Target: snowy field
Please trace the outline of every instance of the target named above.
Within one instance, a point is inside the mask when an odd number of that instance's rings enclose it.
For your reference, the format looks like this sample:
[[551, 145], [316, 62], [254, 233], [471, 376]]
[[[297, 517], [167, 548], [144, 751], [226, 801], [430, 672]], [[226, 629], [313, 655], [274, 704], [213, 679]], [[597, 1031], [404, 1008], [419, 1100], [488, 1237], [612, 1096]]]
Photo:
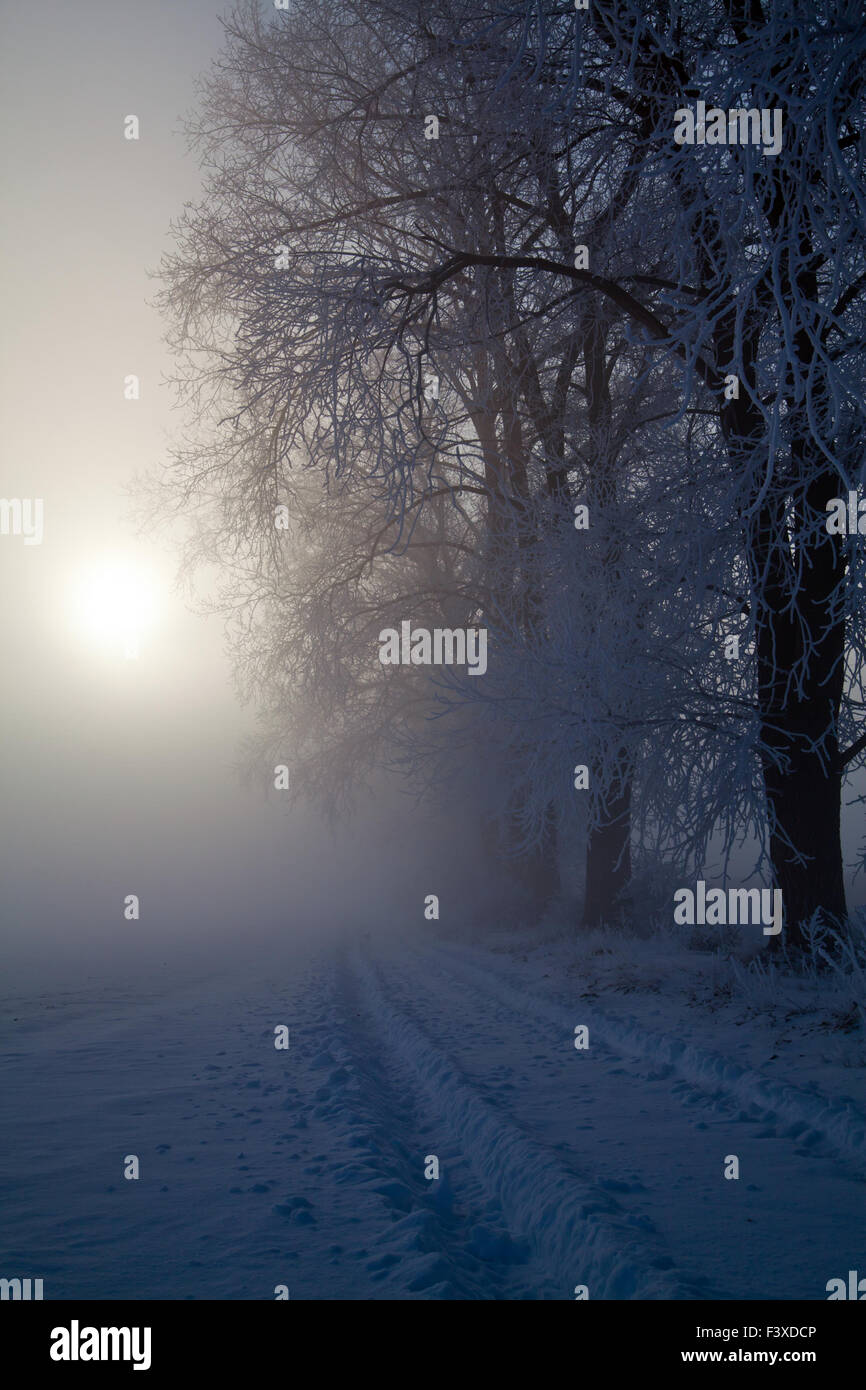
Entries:
[[[272, 1299], [281, 1284], [293, 1299], [572, 1299], [581, 1284], [593, 1299], [826, 1299], [826, 1281], [866, 1267], [866, 1120], [861, 1029], [837, 984], [803, 981], [762, 991], [720, 960], [651, 941], [556, 934], [531, 947], [528, 933], [499, 933], [461, 943], [419, 933], [401, 938], [330, 941], [269, 964], [166, 983], [137, 972], [138, 982], [46, 992], [20, 989], [3, 999], [2, 1079], [10, 1141], [2, 1167], [2, 1274], [43, 1279], [46, 1299]], [[127, 1155], [140, 1158], [139, 1180], [122, 1176]], [[289, 1050], [274, 1048], [275, 1029], [289, 1027]], [[739, 1158], [739, 1180], [723, 1176], [730, 1155]], [[575, 1027], [588, 1026], [588, 1048], [575, 1048]], [[431, 1155], [439, 1159], [439, 1179], [425, 1178]]]

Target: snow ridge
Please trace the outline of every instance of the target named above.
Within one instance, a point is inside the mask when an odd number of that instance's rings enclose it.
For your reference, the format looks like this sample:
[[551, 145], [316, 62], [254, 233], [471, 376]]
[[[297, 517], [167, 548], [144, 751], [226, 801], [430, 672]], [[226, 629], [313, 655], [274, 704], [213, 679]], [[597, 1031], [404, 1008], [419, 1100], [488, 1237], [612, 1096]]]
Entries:
[[812, 1131], [861, 1176], [866, 1176], [866, 1116], [850, 1102], [834, 1102], [818, 1093], [773, 1081], [724, 1057], [670, 1036], [652, 1033], [628, 1015], [614, 1017], [581, 1000], [576, 1001], [576, 1012], [514, 985], [492, 967], [490, 954], [471, 947], [456, 948], [439, 942], [435, 948], [418, 946], [439, 960], [447, 959], [457, 974], [525, 1015], [530, 1004], [536, 1014], [572, 1033], [575, 1022], [586, 1023], [594, 1035], [608, 1047], [619, 1053], [671, 1068], [682, 1079], [711, 1095], [721, 1091], [745, 1105], [757, 1107], [768, 1121], [780, 1119], [793, 1128]]
[[480, 1098], [429, 1036], [393, 1006], [377, 970], [357, 952], [352, 960], [361, 993], [388, 1041], [417, 1077], [419, 1084], [452, 1132], [459, 1136], [469, 1162], [499, 1202], [513, 1232], [540, 1247], [562, 1281], [563, 1296], [572, 1298], [575, 1285], [586, 1284], [590, 1298], [677, 1300], [711, 1298], [706, 1289], [690, 1286], [670, 1269], [671, 1260], [647, 1223], [626, 1213], [607, 1192], [594, 1185], [579, 1182], [547, 1149], [533, 1142]]

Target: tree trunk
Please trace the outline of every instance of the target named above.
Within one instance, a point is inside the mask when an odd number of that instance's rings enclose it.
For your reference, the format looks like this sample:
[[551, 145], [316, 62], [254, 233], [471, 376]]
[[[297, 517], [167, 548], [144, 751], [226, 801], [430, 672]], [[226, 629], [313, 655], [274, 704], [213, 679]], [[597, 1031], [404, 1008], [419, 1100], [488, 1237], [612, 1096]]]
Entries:
[[595, 927], [620, 921], [628, 910], [627, 897], [631, 879], [631, 805], [632, 789], [631, 778], [616, 776], [605, 799], [603, 821], [590, 830], [587, 842], [585, 890], [582, 923], [583, 927]]
[[[628, 909], [627, 896], [631, 878], [631, 838], [632, 780], [628, 749], [620, 748], [616, 756], [617, 770], [606, 789], [597, 823], [590, 828], [586, 850], [586, 875], [582, 926], [590, 927], [621, 921]], [[587, 305], [583, 346], [586, 377], [587, 411], [594, 468], [587, 489], [592, 515], [597, 518], [617, 500], [618, 482], [612, 444], [612, 404], [605, 354], [608, 326], [600, 303], [593, 301]], [[615, 600], [620, 574], [621, 541], [615, 533], [606, 540], [595, 561], [608, 578], [610, 596]], [[602, 779], [602, 768], [593, 769], [593, 785], [597, 787]]]
[[[770, 832], [770, 852], [776, 884], [782, 890], [785, 929], [778, 942], [800, 950], [806, 943], [803, 927], [817, 913], [825, 923], [843, 930], [846, 912], [841, 834], [841, 773], [837, 732], [844, 677], [845, 623], [840, 599], [845, 575], [845, 556], [838, 537], [828, 535], [823, 524], [826, 500], [837, 487], [835, 472], [815, 465], [809, 441], [797, 434], [791, 451], [799, 475], [809, 477], [796, 508], [801, 548], [809, 558], [802, 568], [801, 591], [795, 613], [781, 601], [785, 592], [771, 562], [769, 592], [771, 607], [758, 616], [758, 692], [762, 718], [762, 762]], [[792, 690], [795, 671], [800, 681]], [[773, 524], [782, 529], [778, 515]]]
[[[773, 939], [774, 945], [799, 950], [807, 943], [803, 927], [816, 915], [825, 923], [840, 930], [845, 920], [846, 910], [840, 828], [842, 775], [838, 769], [835, 739], [825, 739], [829, 713], [825, 711], [818, 714], [812, 728], [792, 728], [792, 719], [779, 721], [764, 733], [763, 769], [770, 827], [770, 854], [777, 886], [781, 889], [785, 923], [782, 935]], [[825, 752], [816, 751], [823, 737]], [[777, 727], [782, 721], [788, 728]]]
[[748, 557], [756, 606], [757, 701], [761, 718], [760, 756], [766, 797], [770, 854], [776, 887], [781, 888], [785, 926], [776, 946], [800, 949], [807, 943], [803, 928], [814, 916], [839, 930], [845, 930], [846, 911], [841, 833], [841, 770], [837, 733], [844, 678], [845, 620], [841, 601], [846, 559], [838, 537], [828, 535], [823, 524], [826, 500], [838, 488], [835, 472], [816, 464], [812, 442], [798, 432], [791, 447], [795, 472], [793, 537], [798, 565], [792, 563], [784, 512], [786, 497], [781, 493], [752, 519], [749, 529]]

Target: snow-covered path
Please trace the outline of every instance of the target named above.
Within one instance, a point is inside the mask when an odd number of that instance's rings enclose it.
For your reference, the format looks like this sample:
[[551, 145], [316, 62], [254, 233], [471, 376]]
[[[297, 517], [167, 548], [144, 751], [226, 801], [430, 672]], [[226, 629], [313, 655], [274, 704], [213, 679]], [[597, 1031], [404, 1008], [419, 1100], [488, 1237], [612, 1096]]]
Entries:
[[[417, 939], [397, 946], [330, 945], [284, 972], [160, 991], [12, 1003], [2, 1068], [13, 1145], [2, 1166], [3, 1231], [0, 1275], [44, 1278], [46, 1298], [273, 1298], [276, 1285], [287, 1285], [292, 1299], [572, 1299], [576, 1285], [587, 1285], [591, 1299], [824, 1299], [827, 1279], [863, 1266], [865, 1121], [855, 1105], [768, 1078], [600, 1006], [532, 992], [512, 967], [487, 952]], [[124, 1157], [140, 1159], [140, 1179], [123, 1179]], [[274, 1049], [274, 1028], [290, 1027], [290, 1049]], [[574, 1027], [589, 1025], [590, 1047], [574, 1049]], [[724, 1179], [726, 1155], [739, 1157], [740, 1180]], [[439, 1160], [439, 1179], [424, 1178], [428, 1155]]]

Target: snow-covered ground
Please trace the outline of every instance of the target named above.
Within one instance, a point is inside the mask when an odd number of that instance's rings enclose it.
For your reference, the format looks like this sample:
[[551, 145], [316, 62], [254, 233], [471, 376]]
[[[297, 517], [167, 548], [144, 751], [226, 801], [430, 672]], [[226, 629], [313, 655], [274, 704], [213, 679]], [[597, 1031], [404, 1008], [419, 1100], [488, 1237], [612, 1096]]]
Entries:
[[[497, 932], [459, 941], [427, 928], [402, 938], [327, 941], [268, 964], [211, 976], [13, 995], [3, 1000], [2, 1078], [9, 1140], [2, 1166], [3, 1231], [0, 1276], [43, 1278], [45, 1298], [273, 1299], [280, 1284], [296, 1299], [572, 1299], [581, 1284], [593, 1299], [825, 1299], [827, 1280], [866, 1268], [866, 1115], [861, 1031], [833, 983], [774, 982], [771, 1000], [727, 963], [653, 939]], [[122, 1176], [127, 1155], [139, 1156], [139, 1179]], [[288, 1051], [273, 1046], [278, 1025], [291, 1029]], [[579, 1025], [589, 1027], [589, 1047], [573, 1046]], [[739, 1179], [724, 1178], [730, 1155], [739, 1159]], [[440, 1177], [424, 1177], [435, 1155]]]

